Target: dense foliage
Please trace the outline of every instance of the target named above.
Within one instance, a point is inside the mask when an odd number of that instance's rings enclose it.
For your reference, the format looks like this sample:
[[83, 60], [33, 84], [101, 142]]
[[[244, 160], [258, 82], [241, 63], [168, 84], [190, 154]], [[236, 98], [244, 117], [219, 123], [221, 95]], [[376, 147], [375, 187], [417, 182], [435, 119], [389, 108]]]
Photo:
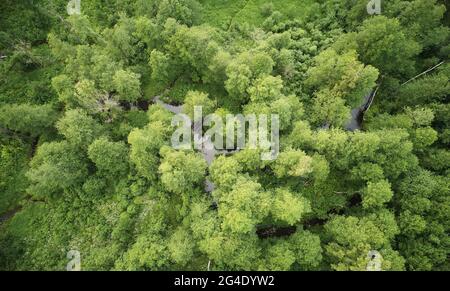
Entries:
[[[382, 270], [450, 270], [448, 258], [450, 251], [450, 129], [449, 80], [450, 32], [447, 0], [383, 0], [382, 15], [369, 15], [366, 10], [367, 0], [282, 0], [270, 2], [259, 0], [81, 0], [81, 15], [66, 15], [67, 0], [1, 0], [0, 19], [0, 270], [65, 270], [68, 250], [80, 250], [82, 270], [283, 270], [365, 270], [373, 250], [382, 254]], [[275, 161], [262, 161], [258, 150], [245, 148], [231, 155], [217, 155], [210, 166], [197, 150], [176, 150], [171, 147], [172, 113], [155, 102], [155, 97], [173, 105], [182, 105], [182, 111], [192, 117], [195, 106], [202, 105], [204, 114], [274, 113], [280, 116], [280, 154]], [[363, 104], [370, 92], [377, 92], [356, 130], [348, 126], [353, 110]], [[204, 189], [207, 180], [216, 186], [210, 194]]]

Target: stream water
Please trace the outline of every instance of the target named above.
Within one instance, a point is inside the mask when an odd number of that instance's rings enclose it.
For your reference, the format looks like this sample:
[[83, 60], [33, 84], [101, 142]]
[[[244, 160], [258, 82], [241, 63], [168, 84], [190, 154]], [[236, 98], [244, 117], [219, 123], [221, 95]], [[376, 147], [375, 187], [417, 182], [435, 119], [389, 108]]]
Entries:
[[0, 216], [0, 224], [4, 223], [5, 222], [11, 218], [18, 212], [23, 208], [20, 206], [17, 207], [7, 212]]
[[365, 112], [369, 109], [374, 99], [377, 92], [378, 88], [374, 90], [373, 90], [363, 98], [363, 103], [360, 107], [354, 108], [351, 112], [351, 116], [350, 121], [346, 124], [346, 129], [350, 131], [361, 130]]

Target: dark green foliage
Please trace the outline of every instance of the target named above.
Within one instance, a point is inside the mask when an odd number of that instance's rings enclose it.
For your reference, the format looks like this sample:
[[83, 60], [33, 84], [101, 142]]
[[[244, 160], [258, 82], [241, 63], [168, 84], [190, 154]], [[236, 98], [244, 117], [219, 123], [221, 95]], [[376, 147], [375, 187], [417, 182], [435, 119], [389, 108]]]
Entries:
[[19, 105], [14, 104], [10, 105], [5, 105], [0, 108], [0, 124], [3, 128], [21, 133], [28, 134], [34, 136], [38, 136], [50, 130], [56, 120], [57, 114], [51, 105], [33, 105], [23, 104]]

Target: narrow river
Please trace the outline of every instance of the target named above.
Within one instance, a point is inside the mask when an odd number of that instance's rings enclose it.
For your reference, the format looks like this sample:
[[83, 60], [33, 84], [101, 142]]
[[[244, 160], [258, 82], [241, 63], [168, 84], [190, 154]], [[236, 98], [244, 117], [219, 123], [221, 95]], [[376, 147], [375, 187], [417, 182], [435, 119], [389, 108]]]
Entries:
[[377, 87], [377, 88], [373, 90], [363, 98], [363, 104], [359, 107], [356, 108], [351, 111], [351, 118], [347, 125], [346, 124], [346, 129], [350, 131], [361, 130], [363, 122], [364, 116], [364, 115], [370, 107], [375, 97], [379, 87]]
[[20, 206], [17, 207], [9, 211], [0, 216], [0, 225], [7, 221], [11, 218], [18, 212], [23, 208]]

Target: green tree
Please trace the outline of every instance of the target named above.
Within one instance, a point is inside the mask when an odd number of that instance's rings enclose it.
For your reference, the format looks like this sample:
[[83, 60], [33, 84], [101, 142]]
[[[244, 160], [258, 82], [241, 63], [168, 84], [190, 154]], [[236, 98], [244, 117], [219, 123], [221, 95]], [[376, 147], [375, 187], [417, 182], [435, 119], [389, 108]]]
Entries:
[[216, 231], [200, 242], [199, 243], [200, 249], [207, 254], [210, 259], [217, 265], [216, 269], [223, 270], [249, 270], [254, 269], [254, 263], [260, 259], [261, 255], [261, 250], [258, 244], [258, 237], [253, 233], [242, 235], [244, 234], [236, 234], [225, 232]]
[[167, 136], [167, 128], [163, 123], [159, 122], [153, 122], [143, 129], [135, 129], [128, 135], [128, 142], [131, 146], [130, 153], [130, 161], [135, 165], [136, 169], [140, 175], [149, 179], [153, 180], [157, 178], [159, 157], [159, 151], [160, 147], [166, 144]]
[[384, 16], [376, 16], [365, 20], [358, 30], [357, 34], [350, 34], [346, 37], [342, 38], [337, 46], [342, 46], [353, 49], [356, 48], [362, 62], [373, 66], [380, 70], [382, 73], [395, 75], [402, 74], [410, 74], [414, 72], [414, 57], [418, 55], [421, 50], [421, 46], [416, 42], [405, 35], [404, 30], [397, 19], [391, 19]]
[[390, 186], [389, 182], [383, 180], [376, 182], [368, 182], [367, 189], [363, 193], [363, 200], [362, 204], [364, 208], [377, 207], [381, 206], [385, 203], [390, 201], [393, 196], [393, 193]]
[[[237, 180], [241, 171], [242, 171], [242, 167], [240, 163], [233, 157], [227, 158], [223, 156], [219, 156], [218, 158], [214, 160], [209, 170], [212, 180], [216, 186], [225, 189], [229, 189], [233, 187]], [[257, 157], [259, 160], [259, 155]]]
[[102, 127], [96, 120], [89, 116], [84, 111], [77, 109], [67, 111], [63, 117], [57, 122], [56, 126], [61, 134], [71, 143], [74, 145], [84, 147], [82, 148], [87, 148], [91, 142], [101, 134], [103, 130]]
[[151, 68], [152, 72], [151, 75], [153, 79], [164, 83], [167, 83], [170, 79], [171, 74], [170, 73], [171, 68], [170, 67], [170, 61], [169, 57], [165, 54], [157, 50], [152, 50], [149, 61]]
[[162, 161], [159, 167], [159, 172], [161, 175], [161, 181], [162, 183], [168, 191], [178, 194], [182, 194], [187, 191], [192, 190], [195, 186], [200, 184], [204, 179], [205, 171], [207, 166], [206, 162], [200, 154], [188, 153], [181, 151], [175, 151], [168, 148], [162, 148], [160, 153], [162, 157]]
[[349, 122], [351, 115], [350, 113], [351, 111], [350, 107], [346, 106], [344, 100], [337, 94], [325, 88], [325, 90], [317, 92], [315, 98], [314, 96], [313, 105], [311, 111], [311, 119], [318, 125], [322, 126], [343, 127]]
[[296, 257], [296, 261], [300, 266], [302, 270], [308, 270], [313, 269], [319, 266], [321, 262], [322, 258], [322, 251], [321, 242], [319, 236], [315, 235], [308, 231], [298, 231], [288, 239], [291, 244], [291, 247]]
[[179, 227], [171, 236], [168, 243], [168, 248], [171, 257], [173, 261], [181, 266], [184, 266], [192, 260], [194, 253], [195, 242], [189, 232]]
[[312, 158], [308, 156], [302, 151], [289, 150], [285, 152], [280, 153], [274, 164], [271, 166], [277, 178], [290, 177], [301, 177], [306, 175], [312, 172], [312, 168], [311, 166], [312, 162]]
[[225, 83], [225, 87], [227, 91], [233, 99], [238, 100], [242, 103], [246, 103], [248, 96], [246, 92], [251, 82], [252, 73], [248, 65], [242, 64], [232, 63], [227, 67], [226, 72], [228, 78]]
[[304, 217], [306, 213], [310, 212], [311, 210], [310, 204], [308, 200], [300, 196], [293, 193], [286, 189], [276, 189], [274, 195], [273, 208], [272, 206], [271, 213], [274, 218], [279, 220], [285, 222], [290, 225], [293, 225], [300, 221], [300, 219]]
[[319, 54], [315, 59], [316, 66], [310, 68], [307, 73], [308, 77], [305, 81], [306, 85], [312, 88], [321, 89], [328, 89], [332, 92], [329, 92], [330, 95], [337, 95], [346, 100], [346, 104], [353, 108], [357, 107], [361, 104], [364, 97], [375, 87], [375, 83], [378, 78], [378, 70], [371, 66], [366, 66], [358, 61], [358, 54], [352, 50], [339, 54], [334, 49], [328, 49]]
[[183, 106], [183, 113], [187, 114], [191, 119], [192, 120], [194, 120], [194, 107], [197, 106], [202, 107], [202, 115], [205, 116], [211, 113], [213, 113], [215, 107], [214, 103], [215, 102], [208, 98], [208, 94], [196, 91], [189, 91], [186, 96], [185, 98], [185, 102]]
[[278, 99], [282, 96], [281, 90], [283, 89], [283, 83], [282, 78], [278, 77], [267, 76], [262, 78], [255, 80], [254, 85], [247, 90], [250, 96], [250, 100], [253, 102], [270, 102], [274, 101]]
[[289, 243], [285, 240], [280, 239], [269, 245], [266, 250], [265, 255], [266, 257], [265, 268], [272, 271], [288, 271], [296, 260], [296, 256], [291, 247]]
[[88, 151], [88, 155], [90, 159], [94, 162], [98, 170], [103, 173], [108, 174], [112, 174], [115, 178], [118, 175], [126, 173], [128, 169], [128, 150], [125, 144], [121, 142], [110, 142], [107, 138], [103, 137], [96, 140], [89, 146]]
[[160, 23], [164, 23], [168, 18], [173, 18], [182, 23], [190, 26], [198, 22], [200, 15], [200, 6], [198, 2], [194, 0], [160, 0], [158, 8], [157, 18]]
[[84, 157], [75, 146], [65, 141], [59, 142], [45, 143], [39, 147], [35, 156], [30, 163], [30, 169], [27, 173], [27, 177], [30, 179], [31, 184], [28, 191], [31, 195], [38, 197], [47, 197], [55, 194], [59, 194], [66, 189], [81, 184], [88, 175], [87, 165]]
[[263, 190], [260, 184], [243, 177], [239, 177], [232, 189], [229, 191], [217, 191], [213, 192], [213, 196], [218, 200], [219, 208], [218, 216], [223, 219], [222, 228], [236, 234], [245, 234], [255, 230], [256, 224], [264, 219], [268, 214], [270, 210], [271, 200], [271, 194]]
[[448, 228], [448, 210], [450, 203], [448, 198], [449, 188], [448, 180], [444, 177], [436, 176], [427, 171], [420, 170], [411, 173], [400, 183], [399, 192], [400, 199], [399, 200], [401, 211], [399, 217], [399, 225], [401, 233], [398, 239], [399, 243], [399, 250], [405, 257], [407, 266], [409, 270], [431, 270], [446, 265], [446, 257], [448, 253], [448, 246], [450, 241], [446, 232]]
[[164, 238], [159, 235], [150, 234], [148, 235], [143, 235], [139, 236], [135, 243], [131, 246], [123, 256], [116, 264], [116, 268], [121, 270], [136, 271], [160, 270], [169, 262], [169, 257], [167, 254], [167, 248], [165, 243], [164, 245]]
[[348, 217], [338, 216], [329, 221], [325, 226], [326, 233], [330, 236], [331, 240], [325, 247], [326, 253], [331, 262], [332, 269], [337, 270], [366, 270], [370, 258], [368, 257], [369, 251], [376, 250], [382, 254], [386, 252], [392, 255], [389, 257], [383, 257], [381, 268], [384, 270], [394, 269], [398, 268], [403, 269], [403, 259], [396, 253], [391, 250], [390, 242], [398, 232], [398, 228], [396, 224], [394, 216], [388, 212], [381, 212], [380, 215], [376, 215], [359, 218], [351, 216]]
[[125, 101], [134, 102], [138, 100], [141, 95], [140, 84], [140, 75], [132, 72], [123, 70], [120, 70], [115, 73], [113, 80], [114, 85], [119, 95], [119, 99]]
[[425, 48], [432, 46], [442, 45], [448, 39], [450, 32], [449, 28], [443, 25], [442, 22], [446, 9], [444, 4], [438, 4], [436, 0], [427, 1], [425, 0], [416, 0], [407, 2], [403, 1], [398, 5], [392, 7], [392, 13], [400, 13], [398, 17], [401, 24], [407, 28], [406, 33], [418, 42]]

